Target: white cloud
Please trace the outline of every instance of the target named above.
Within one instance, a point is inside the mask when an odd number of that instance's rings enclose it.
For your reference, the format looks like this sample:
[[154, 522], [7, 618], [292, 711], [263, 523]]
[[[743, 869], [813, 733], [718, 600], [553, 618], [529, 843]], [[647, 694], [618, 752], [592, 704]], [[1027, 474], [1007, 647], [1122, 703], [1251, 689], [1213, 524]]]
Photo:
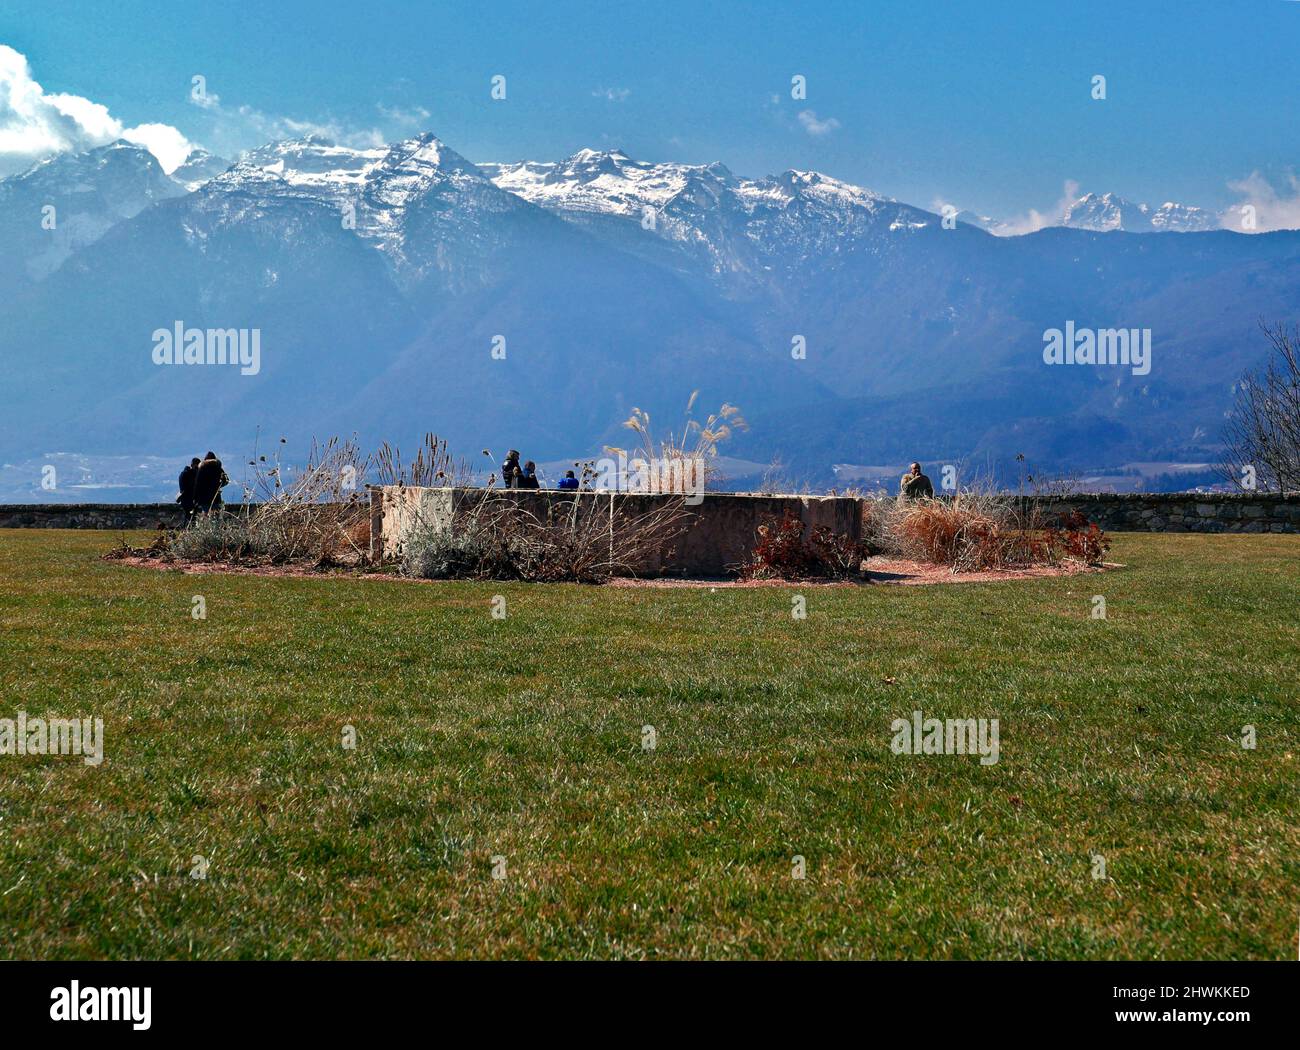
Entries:
[[46, 100], [61, 113], [72, 120], [88, 135], [96, 139], [104, 139], [120, 135], [122, 128], [121, 124], [111, 116], [106, 106], [78, 96], [63, 94], [45, 95]]
[[151, 123], [128, 128], [110, 114], [106, 107], [83, 97], [67, 94], [49, 94], [34, 80], [26, 57], [11, 47], [0, 45], [0, 176], [12, 174], [57, 153], [90, 149], [122, 138], [144, 146], [152, 152], [164, 170], [169, 172], [179, 165], [192, 146], [182, 133], [171, 126]]
[[631, 93], [630, 89], [624, 88], [601, 88], [599, 87], [592, 91], [592, 97], [602, 98], [610, 102], [624, 102], [629, 97]]
[[194, 147], [184, 135], [172, 126], [159, 123], [146, 123], [123, 131], [120, 137], [127, 141], [143, 146], [149, 150], [159, 162], [165, 172], [169, 173], [181, 165]]
[[815, 137], [824, 136], [837, 129], [841, 126], [837, 118], [829, 117], [824, 120], [818, 118], [817, 114], [812, 109], [806, 109], [799, 112], [797, 116], [798, 121], [809, 134]]
[[[210, 149], [222, 156], [235, 156], [269, 142], [311, 136], [319, 136], [339, 145], [361, 149], [385, 146], [390, 140], [379, 127], [353, 128], [332, 120], [321, 122], [269, 115], [247, 104], [229, 108], [217, 101], [203, 107], [208, 111], [205, 138], [211, 142]], [[417, 126], [429, 116], [428, 112], [418, 107], [411, 110], [388, 110], [381, 106], [380, 111], [391, 123]], [[209, 93], [209, 99], [217, 98]]]
[[[1228, 187], [1243, 197], [1238, 203], [1226, 209], [1220, 216], [1221, 227], [1242, 232], [1265, 232], [1286, 229], [1300, 229], [1300, 179], [1292, 172], [1286, 176], [1289, 192], [1280, 193], [1256, 170], [1246, 178], [1228, 182]], [[1244, 208], [1253, 208], [1254, 231], [1245, 223], [1247, 214]]]
[[408, 109], [403, 109], [399, 106], [389, 107], [379, 103], [376, 108], [385, 119], [395, 124], [405, 127], [420, 127], [432, 117], [430, 111], [423, 107], [418, 105]]
[[265, 132], [268, 141], [287, 138], [315, 135], [323, 137], [337, 144], [359, 149], [380, 147], [387, 144], [388, 139], [379, 128], [350, 129], [332, 120], [326, 122], [302, 121], [284, 117], [269, 117], [246, 106], [241, 106], [239, 112], [241, 116], [252, 118]]
[[413, 131], [425, 130], [432, 113], [419, 104], [409, 106], [376, 104], [375, 109], [383, 120], [384, 127], [359, 127], [330, 119], [321, 121], [303, 120], [269, 114], [247, 104], [224, 106], [220, 95], [209, 88], [206, 78], [195, 76], [189, 100], [206, 112], [201, 118], [206, 138], [215, 152], [223, 156], [238, 156], [253, 148], [275, 141], [312, 136], [320, 137], [342, 146], [361, 149], [380, 147]]
[[999, 236], [1012, 236], [1030, 233], [1045, 227], [1059, 225], [1069, 207], [1078, 199], [1080, 186], [1076, 180], [1068, 179], [1063, 183], [1062, 195], [1053, 207], [1044, 213], [1032, 208], [1026, 213], [997, 224], [989, 230]]

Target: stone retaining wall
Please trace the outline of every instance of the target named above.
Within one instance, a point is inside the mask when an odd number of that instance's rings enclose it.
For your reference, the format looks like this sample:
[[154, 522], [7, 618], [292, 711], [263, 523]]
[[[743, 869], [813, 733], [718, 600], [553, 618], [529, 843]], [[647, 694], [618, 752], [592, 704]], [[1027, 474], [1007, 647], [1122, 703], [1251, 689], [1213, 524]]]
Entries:
[[174, 503], [152, 503], [148, 504], [0, 504], [0, 528], [119, 529], [134, 530], [178, 527], [183, 521], [180, 506]]
[[0, 528], [52, 528], [120, 530], [155, 530], [161, 527], [178, 528], [183, 522], [180, 505], [173, 503], [112, 504], [105, 503], [62, 504], [0, 504]]
[[1050, 510], [1078, 510], [1106, 531], [1300, 533], [1300, 495], [1254, 494], [1177, 494], [1092, 494], [1049, 498], [1043, 501]]
[[[1050, 510], [1078, 510], [1108, 531], [1300, 533], [1300, 495], [1248, 494], [1089, 494], [1048, 498], [1043, 501]], [[701, 532], [683, 537], [683, 549], [703, 546], [715, 552], [704, 559], [713, 562], [743, 559], [757, 523], [765, 517], [779, 517], [787, 507], [811, 525], [826, 524], [836, 531], [856, 535], [861, 508], [852, 506], [860, 502], [846, 497], [810, 497], [709, 493], [699, 514]], [[180, 525], [180, 507], [173, 503], [127, 504], [85, 504], [0, 504], [0, 528], [57, 528], [147, 530]], [[540, 507], [567, 494], [545, 491], [512, 493], [512, 497]], [[656, 497], [618, 494], [616, 500], [652, 500]], [[382, 513], [372, 533], [381, 537]], [[389, 530], [399, 526], [394, 518]], [[432, 493], [450, 490], [421, 490]]]

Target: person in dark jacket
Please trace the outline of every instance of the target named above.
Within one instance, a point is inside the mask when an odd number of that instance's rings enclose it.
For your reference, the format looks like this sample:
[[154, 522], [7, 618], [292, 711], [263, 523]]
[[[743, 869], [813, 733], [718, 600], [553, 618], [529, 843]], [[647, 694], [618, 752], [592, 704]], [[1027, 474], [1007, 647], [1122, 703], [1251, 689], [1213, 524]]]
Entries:
[[579, 483], [575, 476], [574, 471], [568, 470], [563, 478], [559, 480], [557, 487], [561, 490], [577, 490], [579, 487]]
[[222, 508], [222, 489], [231, 482], [221, 463], [213, 451], [209, 451], [197, 467], [194, 482], [194, 500], [196, 512], [206, 513]]
[[931, 481], [922, 471], [920, 463], [914, 462], [911, 466], [909, 474], [904, 475], [900, 482], [900, 496], [909, 499], [933, 498], [934, 492]]
[[535, 472], [536, 469], [534, 461], [527, 461], [524, 466], [517, 480], [517, 487], [520, 489], [539, 489], [539, 482]]
[[179, 476], [179, 494], [176, 500], [182, 507], [185, 523], [188, 524], [193, 518], [195, 509], [194, 490], [194, 482], [198, 467], [201, 461], [198, 457], [194, 457], [188, 466], [183, 469]]
[[520, 452], [512, 449], [507, 454], [502, 463], [502, 483], [505, 488], [517, 488], [521, 470], [519, 462]]

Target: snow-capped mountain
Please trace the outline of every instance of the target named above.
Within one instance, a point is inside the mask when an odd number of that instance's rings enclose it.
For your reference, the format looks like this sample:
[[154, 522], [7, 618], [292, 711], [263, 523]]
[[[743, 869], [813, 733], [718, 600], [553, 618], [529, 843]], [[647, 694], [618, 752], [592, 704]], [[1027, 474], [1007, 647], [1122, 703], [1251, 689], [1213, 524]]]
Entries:
[[269, 143], [245, 154], [217, 179], [213, 188], [224, 190], [257, 187], [266, 192], [328, 200], [340, 205], [359, 198], [364, 187], [367, 174], [389, 153], [386, 147], [362, 150], [339, 146], [320, 136], [314, 135], [302, 138]]
[[919, 230], [938, 221], [934, 215], [816, 172], [789, 170], [777, 176], [756, 179], [737, 176], [720, 163], [693, 165], [636, 161], [621, 150], [600, 151], [585, 149], [562, 161], [478, 165], [497, 186], [602, 235], [618, 238], [630, 247], [637, 232], [672, 242], [687, 253], [707, 260], [715, 273], [743, 273], [793, 265], [816, 253], [843, 251], [871, 232]]
[[1150, 218], [1152, 232], [1203, 232], [1220, 228], [1221, 223], [1215, 214], [1203, 208], [1171, 202], [1165, 202], [1151, 213]]
[[0, 180], [0, 284], [0, 295], [47, 276], [73, 253], [99, 239], [108, 229], [159, 201], [185, 193], [184, 189], [166, 176], [152, 154], [142, 146], [118, 141], [79, 154], [58, 154], [21, 173]]
[[1065, 227], [1103, 232], [1114, 230], [1139, 233], [1162, 232], [1201, 232], [1219, 228], [1219, 223], [1214, 214], [1202, 208], [1167, 202], [1155, 209], [1144, 203], [1134, 203], [1111, 193], [1102, 194], [1088, 193], [1071, 202], [1065, 211], [1059, 224]]
[[201, 148], [195, 148], [180, 165], [170, 173], [170, 178], [189, 192], [194, 191], [205, 182], [226, 170], [230, 165], [230, 161], [213, 155]]
[[[382, 421], [400, 435], [416, 427], [455, 430], [472, 417], [476, 429], [560, 447], [573, 435], [612, 432], [630, 409], [622, 392], [644, 387], [646, 405], [681, 407], [676, 387], [686, 375], [720, 401], [729, 396], [757, 405], [774, 397], [762, 364], [768, 353], [750, 333], [716, 316], [712, 305], [674, 273], [596, 240], [568, 222], [500, 188], [433, 136], [421, 136], [381, 150], [347, 150], [316, 139], [278, 143], [250, 154], [196, 191], [146, 211], [82, 252], [39, 286], [26, 306], [0, 321], [0, 360], [11, 360], [10, 391], [59, 390], [58, 418], [74, 420], [80, 448], [150, 444], [150, 434], [172, 434], [177, 421], [192, 420], [209, 431], [248, 434], [247, 420], [264, 418], [271, 429], [301, 433], [301, 426], [350, 432]], [[179, 323], [200, 328], [256, 329], [263, 352], [256, 378], [231, 369], [159, 369], [150, 356], [152, 333]], [[0, 415], [0, 447], [50, 437], [62, 424], [31, 409]], [[812, 375], [796, 375], [781, 386], [781, 395], [816, 399], [822, 387]], [[497, 360], [489, 353], [498, 340], [508, 341], [508, 356]], [[24, 354], [22, 346], [58, 348], [51, 356]]]
[[566, 211], [622, 215], [641, 220], [645, 207], [660, 211], [685, 192], [703, 192], [714, 198], [742, 184], [721, 164], [703, 166], [668, 163], [653, 164], [631, 160], [623, 150], [601, 151], [585, 149], [560, 162], [524, 162], [512, 164], [479, 163], [478, 167], [498, 186], [536, 204]]
[[[19, 458], [57, 447], [98, 455], [182, 447], [245, 446], [255, 429], [298, 437], [358, 431], [366, 440], [410, 440], [433, 428], [461, 449], [514, 445], [539, 458], [616, 442], [632, 404], [672, 420], [695, 388], [703, 405], [739, 402], [754, 428], [733, 451], [760, 460], [779, 452], [791, 464], [1007, 458], [1019, 451], [1054, 464], [1204, 456], [1234, 379], [1256, 360], [1255, 319], [1287, 315], [1300, 282], [1300, 232], [1258, 236], [1109, 237], [1063, 228], [998, 239], [975, 227], [989, 222], [960, 212], [956, 229], [944, 230], [938, 215], [806, 169], [751, 179], [720, 166], [638, 162], [622, 151], [584, 150], [563, 161], [474, 165], [429, 133], [373, 149], [349, 149], [316, 137], [269, 144], [230, 164], [195, 154], [168, 179], [144, 149], [120, 145], [58, 159], [0, 184], [1, 261], [22, 272], [0, 288], [0, 363], [5, 369], [0, 444]], [[1151, 372], [1044, 367], [1042, 333], [1071, 319], [1081, 326], [1152, 328], [1158, 338]], [[227, 368], [158, 368], [152, 357], [152, 332], [185, 326], [259, 331], [263, 356], [255, 376]], [[1083, 200], [1071, 218], [1110, 230], [1145, 222], [1152, 232], [1202, 222], [1195, 209], [1146, 209], [1107, 197]], [[39, 219], [48, 197], [59, 215], [99, 218], [54, 260]]]
[[[384, 147], [361, 150], [340, 146], [318, 136], [269, 144], [248, 154], [202, 188], [209, 196], [236, 195], [314, 202], [334, 209], [342, 226], [382, 252], [406, 283], [417, 283], [439, 273], [448, 276], [458, 269], [463, 273], [468, 260], [457, 256], [483, 246], [472, 243], [487, 234], [491, 216], [529, 210], [529, 204], [495, 186], [478, 168], [428, 132]], [[478, 229], [478, 235], [461, 240], [459, 252], [451, 247], [457, 233]]]

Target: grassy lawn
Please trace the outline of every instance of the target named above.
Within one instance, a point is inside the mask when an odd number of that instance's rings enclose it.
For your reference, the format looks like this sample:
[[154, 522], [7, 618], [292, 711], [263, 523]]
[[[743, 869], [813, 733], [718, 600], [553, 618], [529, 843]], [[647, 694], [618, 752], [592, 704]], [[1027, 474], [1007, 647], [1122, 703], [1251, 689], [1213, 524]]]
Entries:
[[[96, 560], [119, 537], [111, 532], [0, 531], [0, 716], [103, 717], [106, 759], [97, 769], [74, 757], [0, 755], [0, 956], [25, 958], [612, 957], [651, 958], [1295, 958], [1300, 889], [1300, 536], [1117, 536], [1110, 556], [1127, 567], [1101, 576], [954, 586], [697, 590], [179, 575]], [[999, 718], [1002, 759], [892, 754], [890, 722], [919, 708], [929, 716]], [[1091, 619], [1092, 595], [1105, 595], [1108, 619]], [[793, 593], [807, 597], [807, 619], [791, 618]], [[506, 619], [491, 617], [492, 595], [506, 596]], [[643, 751], [642, 726], [655, 726], [658, 747]], [[206, 598], [207, 620], [191, 617], [193, 595]], [[1243, 725], [1256, 726], [1257, 748], [1241, 747]], [[806, 857], [806, 879], [791, 878], [794, 855]], [[208, 860], [207, 879], [189, 877], [197, 856]], [[1093, 854], [1105, 857], [1106, 881], [1093, 878]], [[347, 724], [358, 732], [355, 750], [341, 746]], [[505, 856], [505, 879], [493, 879], [493, 856]]]

